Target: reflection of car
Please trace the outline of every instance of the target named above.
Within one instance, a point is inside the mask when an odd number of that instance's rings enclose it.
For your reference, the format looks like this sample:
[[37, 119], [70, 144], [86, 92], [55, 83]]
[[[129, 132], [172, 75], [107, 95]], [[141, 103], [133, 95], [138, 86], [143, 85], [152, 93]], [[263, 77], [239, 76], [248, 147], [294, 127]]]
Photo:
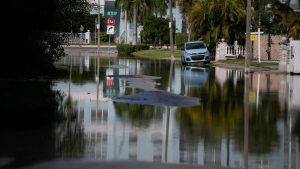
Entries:
[[209, 63], [210, 61], [209, 51], [208, 50], [204, 42], [202, 41], [188, 41], [190, 42], [185, 42], [184, 46], [184, 50], [182, 53], [181, 60], [183, 64], [196, 63], [202, 62], [203, 63]]
[[183, 75], [184, 85], [191, 87], [199, 87], [199, 88], [203, 87], [207, 80], [209, 75], [209, 68], [201, 67], [188, 66], [184, 66], [183, 69]]

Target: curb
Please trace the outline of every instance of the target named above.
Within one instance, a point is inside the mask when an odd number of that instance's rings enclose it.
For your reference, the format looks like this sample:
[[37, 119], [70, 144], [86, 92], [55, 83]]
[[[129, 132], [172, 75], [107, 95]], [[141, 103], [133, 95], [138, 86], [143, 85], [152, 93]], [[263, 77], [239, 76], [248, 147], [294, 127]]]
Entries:
[[[99, 45], [62, 45], [62, 47], [66, 47], [73, 48], [71, 47], [78, 48], [98, 48], [98, 46]], [[105, 47], [116, 48], [116, 45], [109, 45], [111, 46], [107, 45], [100, 45], [99, 47]]]

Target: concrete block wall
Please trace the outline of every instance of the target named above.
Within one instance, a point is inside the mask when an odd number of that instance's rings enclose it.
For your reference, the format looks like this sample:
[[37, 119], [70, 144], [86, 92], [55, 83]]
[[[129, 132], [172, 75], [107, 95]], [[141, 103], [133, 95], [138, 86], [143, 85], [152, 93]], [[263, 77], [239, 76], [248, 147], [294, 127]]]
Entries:
[[[271, 35], [271, 60], [280, 60], [280, 44], [279, 44], [284, 36], [280, 35]], [[262, 36], [261, 34], [261, 41], [260, 39], [261, 47], [261, 60], [267, 60], [267, 52], [266, 52], [268, 45], [268, 36], [267, 34], [263, 34]], [[258, 59], [258, 49], [259, 49], [258, 45], [258, 41], [253, 41], [253, 57], [254, 59]]]

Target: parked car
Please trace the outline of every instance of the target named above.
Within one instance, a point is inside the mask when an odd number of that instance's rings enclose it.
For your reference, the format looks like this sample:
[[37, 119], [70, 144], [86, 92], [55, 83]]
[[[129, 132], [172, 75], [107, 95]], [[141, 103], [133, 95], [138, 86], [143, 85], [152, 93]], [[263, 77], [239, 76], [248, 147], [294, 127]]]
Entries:
[[182, 53], [181, 59], [182, 63], [186, 65], [192, 63], [201, 63], [201, 62], [205, 64], [210, 63], [210, 57], [209, 52], [207, 48], [207, 47], [203, 41], [188, 41], [190, 42], [185, 42], [184, 46], [184, 50]]

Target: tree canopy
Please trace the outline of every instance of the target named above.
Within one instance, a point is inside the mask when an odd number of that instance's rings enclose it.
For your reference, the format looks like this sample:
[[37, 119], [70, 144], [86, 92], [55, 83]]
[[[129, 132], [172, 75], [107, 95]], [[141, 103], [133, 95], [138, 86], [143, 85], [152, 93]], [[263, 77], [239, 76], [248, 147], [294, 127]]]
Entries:
[[200, 38], [204, 39], [209, 46], [210, 49], [212, 50], [219, 39], [223, 38], [227, 40], [227, 42], [232, 42], [235, 40], [242, 40], [244, 35], [245, 23], [245, 16], [244, 7], [239, 0], [208, 0], [210, 1], [202, 0], [197, 0], [191, 8], [189, 15], [192, 31], [200, 35], [199, 39]]
[[8, 74], [19, 75], [29, 73], [48, 73], [54, 70], [54, 62], [64, 55], [62, 44], [64, 40], [63, 32], [69, 32], [72, 28], [76, 29], [76, 25], [80, 25], [82, 19], [89, 11], [89, 4], [84, 0], [45, 0], [41, 1], [37, 0], [29, 0], [25, 1], [21, 0], [16, 0], [12, 1], [5, 1], [4, 6], [10, 9], [12, 15], [5, 15], [3, 22], [4, 21], [6, 29], [9, 33], [4, 35], [5, 41], [5, 50], [10, 50], [8, 55], [4, 59], [5, 63], [11, 64], [12, 69], [2, 69], [3, 74]]
[[168, 24], [169, 21], [167, 19], [163, 18], [157, 18], [153, 16], [149, 15], [151, 16], [146, 17], [144, 21], [144, 25], [143, 30], [141, 33], [143, 40], [144, 43], [152, 43], [154, 46], [159, 45], [161, 46], [162, 45], [165, 43], [169, 43], [169, 37], [168, 33], [169, 29]]

